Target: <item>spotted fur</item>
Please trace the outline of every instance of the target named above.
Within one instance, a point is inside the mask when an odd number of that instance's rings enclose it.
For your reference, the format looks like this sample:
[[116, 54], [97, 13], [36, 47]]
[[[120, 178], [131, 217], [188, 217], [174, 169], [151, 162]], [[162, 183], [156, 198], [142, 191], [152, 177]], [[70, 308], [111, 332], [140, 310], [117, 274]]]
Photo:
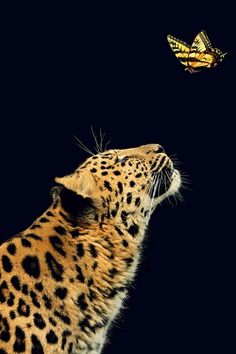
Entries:
[[141, 246], [150, 217], [157, 204], [170, 195], [178, 191], [180, 184], [180, 176], [178, 171], [174, 169], [171, 161], [159, 145], [152, 144], [125, 150], [110, 150], [88, 158], [78, 169], [68, 176], [56, 179], [57, 186], [52, 189], [53, 203], [29, 228], [4, 243], [0, 247], [0, 354], [23, 353], [39, 354], [64, 353], [97, 354], [101, 353], [109, 326], [121, 307], [129, 286], [133, 280], [139, 259]]

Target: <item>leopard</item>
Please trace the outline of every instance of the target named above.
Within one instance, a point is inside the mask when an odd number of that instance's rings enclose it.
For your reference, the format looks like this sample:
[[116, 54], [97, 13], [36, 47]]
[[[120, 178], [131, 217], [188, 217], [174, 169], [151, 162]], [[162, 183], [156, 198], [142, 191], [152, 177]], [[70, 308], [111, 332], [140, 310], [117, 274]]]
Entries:
[[178, 194], [182, 183], [180, 171], [175, 168], [173, 160], [167, 155], [163, 147], [158, 144], [147, 144], [135, 148], [119, 149], [109, 149], [91, 155], [71, 173], [62, 177], [56, 177], [51, 192], [51, 204], [28, 228], [2, 243], [0, 247], [0, 354], [24, 353], [39, 354], [62, 353], [85, 354], [101, 354], [107, 341], [109, 330], [123, 307], [130, 288], [134, 283], [143, 248], [143, 244], [151, 216], [158, 205], [169, 196]]

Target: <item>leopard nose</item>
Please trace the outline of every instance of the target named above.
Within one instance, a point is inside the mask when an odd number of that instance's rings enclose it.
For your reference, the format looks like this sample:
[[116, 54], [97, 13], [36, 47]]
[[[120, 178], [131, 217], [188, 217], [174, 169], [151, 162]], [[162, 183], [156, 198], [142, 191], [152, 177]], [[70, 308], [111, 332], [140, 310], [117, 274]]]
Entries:
[[158, 153], [165, 153], [165, 152], [164, 148], [160, 145], [158, 145], [157, 152]]
[[149, 145], [145, 145], [140, 148], [142, 148], [144, 152], [149, 153], [165, 153], [165, 151], [163, 147], [159, 144], [147, 144]]

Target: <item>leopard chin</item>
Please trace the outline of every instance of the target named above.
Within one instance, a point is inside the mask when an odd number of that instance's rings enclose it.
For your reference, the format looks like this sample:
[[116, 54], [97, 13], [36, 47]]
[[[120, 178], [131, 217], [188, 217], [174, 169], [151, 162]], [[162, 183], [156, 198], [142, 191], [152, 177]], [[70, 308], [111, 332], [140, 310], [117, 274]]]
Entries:
[[178, 170], [174, 169], [171, 178], [170, 176], [170, 181], [169, 188], [162, 194], [156, 197], [155, 198], [155, 205], [157, 205], [170, 196], [176, 194], [179, 190], [181, 186], [181, 178], [180, 173]]

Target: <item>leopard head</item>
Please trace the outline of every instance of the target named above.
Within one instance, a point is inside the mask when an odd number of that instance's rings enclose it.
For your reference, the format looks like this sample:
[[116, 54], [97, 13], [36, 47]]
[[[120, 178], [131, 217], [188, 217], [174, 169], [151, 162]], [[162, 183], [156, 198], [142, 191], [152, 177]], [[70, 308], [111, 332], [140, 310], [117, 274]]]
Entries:
[[62, 186], [76, 197], [83, 201], [87, 201], [90, 206], [87, 210], [86, 217], [91, 214], [95, 221], [101, 222], [105, 220], [128, 227], [133, 224], [142, 224], [145, 228], [151, 215], [155, 208], [161, 201], [177, 192], [181, 184], [181, 180], [180, 173], [175, 169], [171, 160], [160, 145], [156, 144], [149, 144], [134, 148], [109, 150], [90, 157], [71, 174], [60, 178], [56, 178], [56, 182]]

